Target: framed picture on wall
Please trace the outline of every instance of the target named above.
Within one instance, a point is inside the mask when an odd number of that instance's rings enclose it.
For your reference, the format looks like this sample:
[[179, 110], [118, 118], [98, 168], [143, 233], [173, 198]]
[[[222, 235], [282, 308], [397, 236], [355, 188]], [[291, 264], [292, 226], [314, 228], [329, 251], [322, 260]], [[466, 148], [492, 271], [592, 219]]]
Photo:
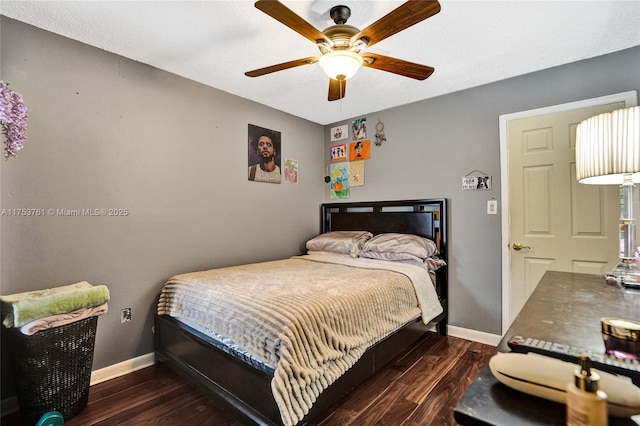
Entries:
[[281, 132], [250, 124], [248, 126], [248, 178], [250, 181], [274, 183], [281, 183]]

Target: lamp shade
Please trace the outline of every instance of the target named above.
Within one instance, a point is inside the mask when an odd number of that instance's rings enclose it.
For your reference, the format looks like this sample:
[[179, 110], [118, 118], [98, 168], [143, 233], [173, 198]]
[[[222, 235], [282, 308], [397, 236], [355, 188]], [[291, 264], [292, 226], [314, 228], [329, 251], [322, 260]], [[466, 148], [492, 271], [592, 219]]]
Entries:
[[579, 183], [592, 184], [622, 184], [624, 175], [631, 174], [634, 183], [640, 182], [640, 105], [594, 116], [582, 121], [576, 128], [576, 176]]
[[364, 62], [362, 56], [354, 52], [346, 50], [337, 50], [324, 54], [319, 61], [319, 65], [330, 78], [337, 80], [345, 80], [353, 76]]

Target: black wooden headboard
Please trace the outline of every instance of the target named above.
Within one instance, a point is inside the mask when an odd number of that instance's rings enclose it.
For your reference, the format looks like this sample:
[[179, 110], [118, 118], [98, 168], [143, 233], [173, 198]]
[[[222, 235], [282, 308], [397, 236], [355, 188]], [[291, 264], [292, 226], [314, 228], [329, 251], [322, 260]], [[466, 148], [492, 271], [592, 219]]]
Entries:
[[[449, 263], [447, 246], [448, 224], [447, 199], [423, 199], [419, 200], [385, 201], [342, 203], [327, 203], [321, 205], [322, 232], [345, 230], [363, 230], [376, 234], [392, 232], [416, 234], [433, 240], [436, 244], [440, 253], [439, 257]], [[447, 266], [438, 270], [436, 274], [436, 288], [446, 313], [447, 308], [448, 288], [448, 281]]]
[[385, 201], [371, 202], [337, 203], [322, 204], [322, 232], [342, 230], [365, 230], [375, 234], [391, 232], [416, 234], [431, 239], [436, 242], [442, 259], [447, 260], [447, 199], [425, 199], [423, 200]]

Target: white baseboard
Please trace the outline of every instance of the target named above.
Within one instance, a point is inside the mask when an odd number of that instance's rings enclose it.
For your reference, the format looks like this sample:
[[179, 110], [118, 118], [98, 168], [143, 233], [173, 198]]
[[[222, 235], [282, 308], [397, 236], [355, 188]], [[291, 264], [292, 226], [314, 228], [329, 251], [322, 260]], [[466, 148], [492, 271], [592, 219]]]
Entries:
[[93, 385], [142, 369], [155, 364], [155, 353], [149, 353], [144, 355], [128, 360], [97, 370], [92, 371], [90, 384]]
[[484, 332], [449, 325], [447, 329], [450, 336], [461, 338], [493, 346], [497, 346], [503, 336]]

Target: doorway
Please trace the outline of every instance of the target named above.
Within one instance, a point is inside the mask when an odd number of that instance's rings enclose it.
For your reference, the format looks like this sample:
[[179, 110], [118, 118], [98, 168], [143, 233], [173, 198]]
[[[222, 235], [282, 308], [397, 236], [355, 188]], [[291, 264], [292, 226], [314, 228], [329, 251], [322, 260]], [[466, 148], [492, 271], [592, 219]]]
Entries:
[[[597, 273], [613, 266], [608, 262], [617, 260], [615, 248], [615, 226], [618, 222], [617, 187], [591, 187], [575, 183], [574, 152], [575, 126], [583, 119], [601, 112], [637, 105], [637, 92], [632, 91], [613, 95], [499, 116], [501, 161], [502, 275], [502, 334], [506, 331], [540, 278], [546, 270], [562, 270], [576, 272]], [[557, 258], [558, 254], [572, 250], [569, 239], [575, 247], [576, 223], [575, 213], [581, 211], [574, 203], [581, 203], [583, 207], [598, 204], [603, 208], [588, 217], [578, 218], [588, 225], [595, 238], [592, 248], [609, 238], [614, 258], [582, 262]], [[554, 218], [554, 211], [561, 211], [565, 217], [561, 219]], [[549, 249], [557, 246], [566, 247], [553, 253]], [[513, 218], [514, 207], [520, 210], [519, 217]], [[514, 248], [513, 243], [522, 243], [522, 249]], [[567, 243], [555, 240], [561, 235]], [[586, 235], [580, 235], [580, 241], [587, 240]], [[518, 138], [517, 145], [512, 144], [514, 138]]]

